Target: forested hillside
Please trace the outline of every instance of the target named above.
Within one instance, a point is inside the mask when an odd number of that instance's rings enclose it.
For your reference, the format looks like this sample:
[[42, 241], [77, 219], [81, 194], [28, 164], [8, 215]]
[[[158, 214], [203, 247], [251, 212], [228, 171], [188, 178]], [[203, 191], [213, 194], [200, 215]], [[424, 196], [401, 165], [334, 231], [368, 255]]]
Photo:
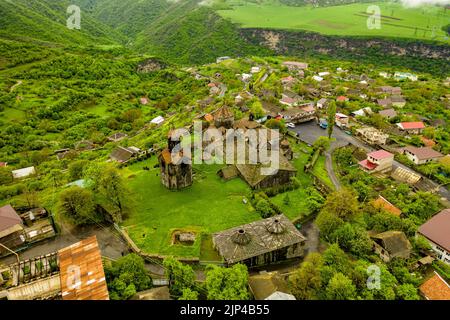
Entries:
[[2, 0], [0, 4], [1, 19], [0, 20], [0, 36], [4, 38], [29, 39], [30, 38], [70, 45], [109, 44], [115, 43], [124, 39], [119, 33], [92, 18], [86, 13], [82, 12], [82, 26], [80, 30], [70, 30], [66, 25], [68, 16], [67, 8], [73, 3], [67, 0], [56, 1], [52, 0]]

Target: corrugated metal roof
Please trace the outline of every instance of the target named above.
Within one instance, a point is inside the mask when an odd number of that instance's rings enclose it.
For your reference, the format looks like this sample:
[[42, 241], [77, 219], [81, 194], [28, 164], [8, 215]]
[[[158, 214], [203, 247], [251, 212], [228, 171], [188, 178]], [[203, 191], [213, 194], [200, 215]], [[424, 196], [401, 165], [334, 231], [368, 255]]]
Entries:
[[60, 275], [62, 295], [63, 300], [109, 300], [109, 296], [100, 252], [96, 236], [93, 236], [58, 251], [58, 255], [60, 263]]

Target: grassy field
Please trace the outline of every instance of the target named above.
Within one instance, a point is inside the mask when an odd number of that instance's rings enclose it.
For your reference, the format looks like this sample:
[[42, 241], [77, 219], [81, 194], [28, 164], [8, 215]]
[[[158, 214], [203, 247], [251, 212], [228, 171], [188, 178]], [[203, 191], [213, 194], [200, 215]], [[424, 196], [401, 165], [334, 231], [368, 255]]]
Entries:
[[[450, 11], [434, 6], [426, 6], [418, 8], [406, 8], [399, 4], [380, 2], [364, 4], [354, 4], [320, 8], [306, 7], [291, 7], [272, 3], [259, 5], [247, 2], [234, 3], [231, 10], [218, 10], [220, 14], [245, 28], [269, 28], [282, 29], [305, 30], [330, 35], [353, 36], [379, 36], [409, 38], [426, 39], [450, 42], [441, 27], [449, 23], [450, 17]], [[369, 29], [367, 25], [369, 5], [376, 5], [380, 7], [381, 13], [381, 29]]]
[[[244, 204], [243, 199], [248, 197], [251, 191], [245, 182], [238, 178], [226, 182], [219, 178], [216, 173], [221, 166], [217, 165], [204, 165], [194, 166], [194, 184], [189, 188], [176, 192], [167, 190], [160, 182], [159, 168], [153, 168], [158, 161], [154, 158], [132, 165], [122, 171], [128, 179], [136, 201], [134, 213], [126, 219], [123, 225], [135, 243], [147, 253], [185, 257], [200, 257], [204, 260], [214, 260], [216, 255], [211, 245], [209, 234], [239, 225], [261, 219], [260, 215], [256, 212], [250, 204]], [[288, 206], [283, 203], [284, 193], [271, 198], [291, 220], [309, 214], [306, 204], [306, 188], [312, 185], [311, 177], [303, 173], [303, 167], [307, 160], [310, 150], [306, 145], [291, 143], [293, 149], [297, 156], [293, 163], [298, 170], [297, 178], [301, 181], [302, 187], [296, 190], [288, 192], [290, 201]], [[173, 231], [191, 231], [197, 233], [197, 239], [192, 246], [171, 243]], [[150, 167], [149, 171], [142, 170], [146, 166]]]
[[[159, 168], [152, 168], [157, 161], [153, 159], [146, 163], [140, 163], [129, 167], [126, 172], [130, 177], [130, 185], [136, 196], [136, 208], [135, 213], [125, 221], [124, 225], [132, 238], [142, 249], [149, 253], [156, 253], [164, 255], [173, 255], [185, 257], [196, 257], [200, 256], [201, 236], [202, 232], [208, 233], [215, 232], [260, 219], [259, 213], [254, 212], [250, 205], [243, 203], [243, 198], [249, 194], [250, 188], [240, 179], [236, 179], [226, 182], [222, 181], [216, 173], [220, 166], [204, 165], [195, 167], [196, 174], [192, 187], [176, 192], [169, 191], [160, 183]], [[171, 240], [172, 234], [175, 230], [195, 231], [198, 235], [197, 239], [193, 246], [173, 244]], [[152, 170], [146, 172], [141, 169], [147, 164]]]

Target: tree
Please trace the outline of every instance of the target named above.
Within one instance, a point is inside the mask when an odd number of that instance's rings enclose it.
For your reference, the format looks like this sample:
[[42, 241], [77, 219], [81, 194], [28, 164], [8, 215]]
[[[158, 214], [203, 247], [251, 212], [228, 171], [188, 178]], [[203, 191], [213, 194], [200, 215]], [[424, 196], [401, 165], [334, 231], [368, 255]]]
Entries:
[[89, 188], [93, 191], [99, 201], [105, 208], [111, 216], [114, 222], [120, 222], [125, 214], [130, 213], [132, 204], [131, 193], [124, 179], [116, 168], [111, 165], [103, 165], [93, 164], [85, 172], [85, 179], [87, 179]]
[[330, 138], [323, 136], [321, 136], [317, 138], [313, 145], [314, 150], [319, 150], [320, 153], [322, 153], [328, 150], [330, 146], [331, 143]]
[[320, 269], [323, 264], [322, 256], [318, 253], [309, 253], [305, 260], [300, 266], [289, 278], [289, 283], [292, 293], [297, 299], [302, 300], [308, 300], [319, 299], [320, 292], [322, 284], [322, 281]]
[[319, 228], [321, 236], [325, 239], [329, 241], [331, 241], [332, 233], [342, 225], [344, 224], [344, 221], [333, 213], [330, 212], [322, 209], [322, 210], [318, 215], [315, 221], [316, 226]]
[[89, 161], [85, 160], [79, 160], [71, 163], [68, 167], [69, 177], [70, 181], [78, 180], [83, 178], [84, 173], [84, 169], [88, 166]]
[[196, 291], [194, 291], [188, 288], [184, 289], [183, 289], [181, 297], [177, 300], [198, 300], [198, 292]]
[[402, 284], [396, 288], [397, 295], [398, 299], [403, 300], [420, 300], [420, 297], [417, 291], [417, 288], [413, 286], [415, 285], [409, 284]]
[[130, 203], [130, 199], [131, 193], [128, 188], [123, 178], [117, 169], [113, 167], [107, 167], [103, 173], [101, 177], [100, 184], [100, 191], [106, 199], [113, 204], [116, 213], [113, 217], [115, 221], [121, 221], [122, 217], [124, 213], [128, 212]]
[[336, 111], [336, 105], [334, 101], [331, 101], [328, 107], [327, 114], [327, 124], [328, 122], [327, 128], [328, 138], [331, 139], [335, 123]]
[[356, 298], [356, 287], [348, 277], [341, 273], [336, 273], [330, 281], [327, 286], [325, 292], [327, 299], [332, 300], [352, 300]]
[[247, 288], [248, 284], [248, 271], [246, 266], [242, 264], [237, 264], [229, 268], [225, 268], [213, 265], [209, 265], [206, 270], [206, 278], [205, 285], [207, 292], [207, 296], [208, 300], [247, 300], [250, 296]]
[[10, 183], [13, 182], [13, 176], [10, 169], [5, 167], [0, 167], [0, 185], [5, 185]]
[[262, 198], [257, 202], [255, 210], [256, 209], [260, 214], [262, 218], [266, 218], [271, 217], [274, 213], [274, 211], [270, 205], [270, 203], [266, 200]]
[[163, 264], [165, 270], [165, 274], [169, 281], [169, 285], [170, 293], [176, 297], [179, 297], [183, 295], [183, 290], [188, 289], [194, 290], [195, 284], [195, 273], [191, 267], [180, 262], [172, 257], [167, 257], [169, 258], [164, 259]]
[[107, 281], [108, 289], [110, 293], [110, 298], [113, 300], [127, 300], [136, 294], [136, 292], [142, 291], [152, 287], [152, 280], [145, 268], [145, 264], [143, 258], [133, 253], [125, 256], [110, 265], [105, 267], [105, 276]]
[[324, 206], [322, 210], [330, 212], [334, 214], [338, 217], [347, 220], [355, 216], [359, 211], [359, 204], [355, 195], [350, 189], [343, 188], [339, 190], [332, 193], [328, 196]]
[[91, 191], [75, 186], [62, 191], [59, 197], [58, 209], [72, 224], [79, 225], [88, 224], [99, 221], [99, 217], [96, 212], [95, 207], [93, 196]]

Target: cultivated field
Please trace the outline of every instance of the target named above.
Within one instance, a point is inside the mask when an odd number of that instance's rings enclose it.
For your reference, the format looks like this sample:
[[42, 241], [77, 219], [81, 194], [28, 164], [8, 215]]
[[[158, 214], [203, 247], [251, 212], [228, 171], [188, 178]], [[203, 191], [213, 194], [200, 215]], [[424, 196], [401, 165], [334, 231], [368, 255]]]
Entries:
[[[399, 4], [384, 2], [364, 3], [327, 7], [314, 8], [310, 6], [304, 7], [293, 7], [271, 3], [267, 3], [259, 5], [247, 2], [231, 2], [231, 10], [218, 10], [220, 14], [245, 28], [268, 28], [312, 31], [330, 35], [353, 36], [377, 36], [424, 39], [449, 42], [448, 38], [441, 28], [450, 23], [450, 11], [443, 8], [432, 6], [425, 6], [418, 8], [406, 8]], [[381, 29], [369, 29], [366, 24], [370, 14], [366, 13], [370, 5], [378, 5], [381, 10]]]

